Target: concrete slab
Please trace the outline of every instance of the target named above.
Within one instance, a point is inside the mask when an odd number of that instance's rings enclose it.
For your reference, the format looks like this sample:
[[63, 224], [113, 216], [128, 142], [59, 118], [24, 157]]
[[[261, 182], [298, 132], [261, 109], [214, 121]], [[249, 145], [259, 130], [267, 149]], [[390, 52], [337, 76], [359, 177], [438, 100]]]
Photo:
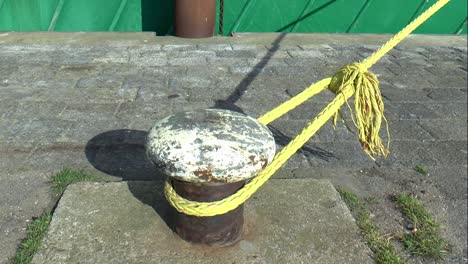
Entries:
[[371, 252], [362, 241], [352, 216], [334, 188], [328, 180], [296, 179], [290, 180], [271, 180], [253, 197], [247, 203], [245, 209], [245, 224], [243, 240], [233, 247], [214, 249], [192, 245], [179, 239], [168, 226], [168, 207], [162, 195], [162, 182], [140, 182], [82, 183], [70, 186], [60, 201], [56, 210], [47, 236], [40, 251], [34, 258], [32, 263], [218, 263], [372, 263]]
[[0, 192], [1, 196], [0, 201], [0, 263], [12, 263], [7, 260], [12, 259], [18, 246], [26, 235], [26, 225], [31, 222], [31, 215], [36, 216], [41, 215], [43, 208], [52, 206], [50, 199], [49, 188], [47, 174], [36, 170], [32, 171], [18, 171], [14, 172], [4, 172], [0, 173]]

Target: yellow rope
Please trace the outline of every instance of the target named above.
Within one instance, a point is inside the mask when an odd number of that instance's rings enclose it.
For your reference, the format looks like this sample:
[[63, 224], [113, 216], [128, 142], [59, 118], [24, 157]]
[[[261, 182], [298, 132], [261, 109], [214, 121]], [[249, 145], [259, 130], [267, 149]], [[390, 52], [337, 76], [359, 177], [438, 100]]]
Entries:
[[179, 196], [172, 187], [170, 180], [166, 181], [165, 190], [165, 195], [169, 203], [180, 212], [190, 215], [201, 217], [206, 217], [224, 214], [236, 208], [247, 200], [301, 147], [332, 117], [336, 115], [341, 107], [352, 95], [356, 95], [354, 116], [353, 120], [359, 131], [358, 135], [365, 152], [372, 157], [381, 155], [386, 156], [388, 152], [388, 147], [383, 146], [379, 134], [382, 118], [387, 122], [383, 114], [384, 109], [377, 78], [367, 70], [383, 56], [442, 7], [451, 0], [439, 0], [422, 14], [370, 56], [361, 62], [345, 66], [332, 78], [324, 79], [312, 85], [301, 93], [264, 115], [257, 120], [264, 124], [268, 124], [304, 102], [327, 87], [337, 94], [334, 100], [328, 105], [305, 127], [302, 132], [277, 154], [271, 163], [263, 171], [234, 194], [222, 200], [213, 202], [199, 202], [191, 201]]

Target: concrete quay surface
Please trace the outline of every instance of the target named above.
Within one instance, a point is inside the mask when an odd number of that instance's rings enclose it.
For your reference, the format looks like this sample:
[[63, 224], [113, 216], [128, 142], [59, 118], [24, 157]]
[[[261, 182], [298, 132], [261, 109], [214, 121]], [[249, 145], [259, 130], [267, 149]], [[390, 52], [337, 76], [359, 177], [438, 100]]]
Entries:
[[[365, 58], [391, 36], [385, 35], [280, 34], [242, 34], [235, 37], [191, 40], [155, 36], [151, 33], [0, 33], [0, 209], [0, 263], [8, 263], [25, 233], [27, 223], [44, 210], [53, 206], [47, 178], [64, 167], [82, 168], [109, 181], [157, 181], [153, 167], [145, 160], [143, 144], [146, 132], [156, 120], [179, 111], [213, 107], [233, 109], [257, 117], [298, 93], [313, 82], [332, 75], [343, 65]], [[392, 139], [390, 156], [386, 159], [371, 160], [363, 154], [355, 136], [341, 123], [334, 131], [328, 123], [273, 177], [288, 179], [309, 178], [328, 179], [336, 186], [344, 186], [364, 197], [376, 197], [373, 210], [376, 221], [384, 232], [400, 232], [405, 221], [388, 196], [404, 191], [416, 194], [443, 225], [443, 236], [452, 244], [452, 250], [444, 261], [461, 264], [466, 258], [467, 216], [467, 62], [466, 36], [424, 36], [414, 35], [388, 54], [371, 69], [379, 77]], [[326, 91], [270, 125], [280, 149], [334, 97]], [[418, 165], [430, 172], [423, 176], [413, 169]]]
[[234, 246], [216, 249], [191, 244], [184, 241], [174, 234], [168, 224], [170, 220], [169, 205], [162, 194], [163, 182], [147, 182], [82, 183], [71, 186], [62, 198], [56, 210], [48, 234], [41, 249], [36, 255], [32, 263], [42, 264], [57, 263], [165, 263], [169, 264], [210, 263], [350, 263], [373, 263], [370, 251], [361, 238], [357, 227], [348, 209], [330, 182], [326, 180], [303, 179], [297, 180], [275, 179], [264, 186], [245, 206], [245, 222], [242, 240]]

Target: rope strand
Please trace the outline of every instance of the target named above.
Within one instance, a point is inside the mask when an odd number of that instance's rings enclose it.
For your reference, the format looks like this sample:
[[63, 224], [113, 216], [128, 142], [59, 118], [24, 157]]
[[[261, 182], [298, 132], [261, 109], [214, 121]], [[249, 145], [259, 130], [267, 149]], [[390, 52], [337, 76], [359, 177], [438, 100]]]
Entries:
[[304, 102], [314, 95], [327, 88], [336, 93], [336, 98], [306, 126], [301, 133], [277, 154], [272, 162], [250, 182], [234, 194], [222, 200], [213, 202], [197, 202], [184, 199], [176, 193], [168, 179], [165, 186], [165, 195], [169, 203], [180, 212], [190, 215], [201, 217], [213, 216], [227, 213], [242, 204], [256, 192], [288, 159], [312, 137], [328, 120], [334, 116], [336, 121], [338, 110], [355, 94], [353, 121], [358, 129], [358, 135], [365, 152], [373, 158], [380, 155], [387, 156], [390, 137], [385, 148], [378, 134], [383, 120], [386, 125], [387, 121], [383, 114], [384, 107], [376, 76], [367, 70], [415, 29], [451, 0], [439, 0], [370, 56], [361, 62], [345, 66], [332, 78], [324, 79], [312, 85], [307, 89], [259, 118], [258, 121], [264, 124], [268, 124]]

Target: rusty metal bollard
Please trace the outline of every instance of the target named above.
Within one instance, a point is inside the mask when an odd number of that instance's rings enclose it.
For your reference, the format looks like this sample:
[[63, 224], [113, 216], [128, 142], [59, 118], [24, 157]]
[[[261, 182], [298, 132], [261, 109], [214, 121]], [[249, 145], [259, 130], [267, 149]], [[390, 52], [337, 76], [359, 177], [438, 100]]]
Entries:
[[[229, 196], [238, 190], [250, 179], [256, 176], [274, 158], [276, 147], [275, 142], [272, 134], [268, 128], [254, 119], [239, 113], [226, 110], [212, 109], [177, 113], [157, 122], [149, 132], [147, 142], [147, 154], [149, 159], [172, 180], [173, 187], [180, 196], [190, 200], [202, 202], [217, 201]], [[236, 209], [225, 214], [211, 217], [197, 217], [175, 212], [174, 223], [176, 233], [185, 240], [195, 243], [208, 245], [225, 246], [233, 244], [240, 240], [243, 226], [243, 204]]]
[[217, 0], [175, 0], [175, 34], [177, 37], [190, 38], [203, 38], [212, 37], [215, 31], [216, 15], [216, 10]]

